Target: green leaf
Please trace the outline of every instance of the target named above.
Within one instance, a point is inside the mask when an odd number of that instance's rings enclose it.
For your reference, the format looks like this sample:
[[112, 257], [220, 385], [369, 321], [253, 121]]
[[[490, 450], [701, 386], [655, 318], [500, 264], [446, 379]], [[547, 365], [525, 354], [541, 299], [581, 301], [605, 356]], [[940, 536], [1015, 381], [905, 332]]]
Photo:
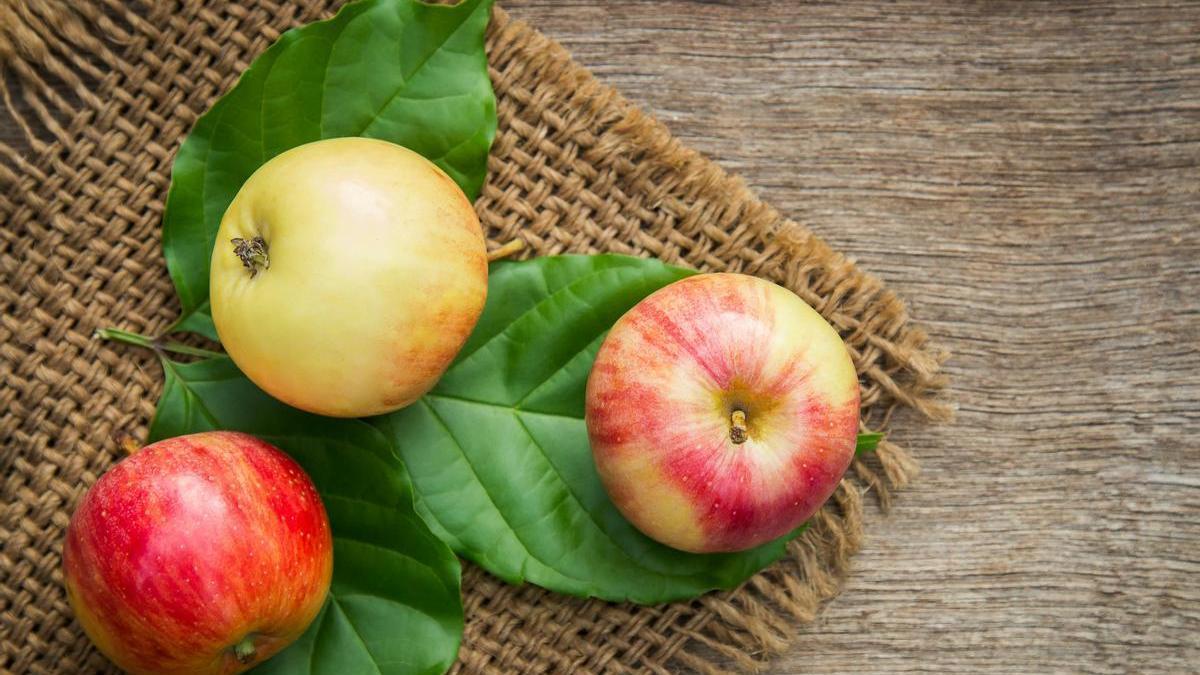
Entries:
[[668, 548], [644, 536], [619, 514], [608, 498], [595, 471], [584, 423], [584, 388], [594, 357], [606, 332], [618, 318], [650, 292], [693, 273], [650, 260], [619, 256], [562, 256], [517, 263], [496, 263], [491, 270], [488, 302], [472, 337], [435, 389], [415, 405], [372, 421], [389, 437], [404, 460], [417, 492], [417, 508], [433, 529], [459, 553], [511, 583], [529, 581], [556, 591], [611, 600], [656, 603], [691, 597], [713, 589], [733, 587], [783, 554], [787, 537], [739, 554], [695, 555]]
[[424, 155], [448, 173], [473, 200], [483, 186], [488, 152], [496, 130], [495, 100], [488, 74], [483, 40], [492, 0], [467, 0], [455, 6], [433, 6], [410, 0], [367, 0], [347, 5], [334, 18], [288, 31], [249, 66], [237, 85], [200, 118], [176, 156], [164, 220], [163, 247], [170, 274], [180, 296], [183, 314], [175, 328], [215, 336], [209, 319], [191, 317], [208, 313], [209, 263], [221, 217], [241, 186], [260, 165], [287, 149], [322, 138], [365, 136], [396, 142]]
[[243, 376], [229, 358], [216, 358], [185, 365], [164, 358], [165, 385], [151, 429], [151, 440], [214, 429], [237, 430], [253, 434], [285, 450], [303, 466], [319, 489], [332, 525], [335, 563], [330, 595], [320, 615], [298, 641], [259, 668], [258, 673], [440, 673], [448, 668], [456, 657], [464, 624], [460, 593], [460, 566], [452, 551], [432, 534], [414, 510], [411, 483], [385, 437], [367, 422], [320, 417], [295, 410], [266, 395]]
[[169, 334], [179, 332], [190, 332], [199, 334], [215, 342], [220, 342], [214, 325], [208, 300], [206, 299], [202, 304], [191, 311], [183, 314], [165, 333]]
[[860, 455], [872, 452], [876, 449], [878, 445], [884, 438], [884, 434], [880, 433], [860, 433], [857, 438], [855, 454]]

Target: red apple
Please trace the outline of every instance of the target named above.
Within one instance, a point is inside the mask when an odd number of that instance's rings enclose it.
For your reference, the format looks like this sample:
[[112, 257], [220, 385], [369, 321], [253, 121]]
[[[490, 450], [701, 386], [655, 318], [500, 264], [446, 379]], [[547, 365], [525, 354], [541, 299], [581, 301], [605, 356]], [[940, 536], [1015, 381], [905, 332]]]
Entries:
[[168, 439], [145, 447], [111, 468], [84, 496], [68, 526], [63, 555], [68, 597], [78, 619], [96, 646], [118, 666], [133, 673], [237, 673], [265, 660], [299, 637], [319, 612], [328, 590], [332, 571], [332, 540], [327, 516], [313, 483], [296, 462], [275, 447], [244, 433], [210, 432]]
[[859, 385], [854, 367], [840, 336], [820, 315], [792, 292], [759, 278], [737, 274], [703, 274], [677, 281], [644, 299], [617, 322], [601, 346], [587, 385], [586, 422], [599, 476], [618, 510], [642, 532], [668, 546], [691, 552], [743, 551], [788, 533], [808, 519], [833, 492], [854, 456], [859, 412]]

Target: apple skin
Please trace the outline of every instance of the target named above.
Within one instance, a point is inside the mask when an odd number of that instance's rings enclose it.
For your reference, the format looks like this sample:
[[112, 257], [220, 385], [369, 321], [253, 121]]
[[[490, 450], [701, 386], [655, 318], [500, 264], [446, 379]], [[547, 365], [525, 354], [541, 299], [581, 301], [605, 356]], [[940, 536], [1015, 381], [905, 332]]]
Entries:
[[[87, 635], [110, 660], [131, 673], [226, 674], [240, 672], [272, 656], [300, 636], [319, 612], [329, 588], [333, 562], [331, 532], [324, 507], [311, 480], [294, 460], [269, 444], [243, 433], [207, 432], [164, 440], [143, 448], [116, 464], [87, 491], [70, 520], [62, 553], [68, 599]], [[242, 642], [244, 663], [233, 648]]]
[[[385, 413], [412, 403], [432, 387], [462, 347], [482, 312], [487, 292], [486, 243], [474, 207], [454, 181], [433, 163], [400, 145], [368, 138], [339, 138], [314, 142], [288, 150], [261, 166], [242, 187], [222, 217], [209, 270], [212, 317], [223, 346], [242, 372], [267, 393], [294, 407], [331, 417], [360, 417]], [[261, 237], [267, 260], [257, 259], [252, 243]]]
[[668, 546], [695, 553], [743, 551], [787, 534], [807, 520], [833, 492], [854, 456], [859, 418], [859, 387], [854, 365], [839, 335], [821, 316], [791, 291], [756, 277], [725, 273], [691, 276], [654, 292], [619, 319], [601, 346], [587, 383], [586, 422], [598, 474], [615, 505], [641, 532]]

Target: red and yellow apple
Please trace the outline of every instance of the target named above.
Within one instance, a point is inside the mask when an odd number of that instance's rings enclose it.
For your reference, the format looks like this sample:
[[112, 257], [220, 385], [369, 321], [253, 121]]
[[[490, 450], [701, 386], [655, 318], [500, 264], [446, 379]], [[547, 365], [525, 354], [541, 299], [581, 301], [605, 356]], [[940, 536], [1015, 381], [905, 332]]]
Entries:
[[586, 423], [598, 473], [615, 506], [643, 533], [671, 547], [697, 553], [745, 550], [789, 533], [810, 517], [831, 495], [854, 456], [859, 412], [859, 388], [855, 369], [840, 336], [820, 315], [792, 292], [759, 278], [737, 274], [702, 274], [677, 281], [642, 300], [617, 322], [601, 346], [586, 387]]
[[413, 402], [432, 387], [462, 347], [482, 311], [487, 291], [487, 259], [482, 229], [470, 201], [453, 180], [429, 160], [399, 145], [367, 138], [339, 138], [314, 142], [288, 150], [265, 163], [242, 186], [221, 220], [210, 267], [210, 297], [213, 320], [225, 350], [248, 378], [277, 399], [307, 411], [342, 418], [387, 413]]
[[77, 618], [96, 646], [117, 665], [131, 673], [238, 673], [270, 657], [300, 636], [322, 608], [330, 583], [333, 562], [331, 533], [326, 513], [313, 483], [297, 463], [276, 448], [249, 435], [229, 432], [208, 432], [164, 440], [136, 451], [105, 473], [85, 495], [69, 522], [63, 553], [66, 589]]

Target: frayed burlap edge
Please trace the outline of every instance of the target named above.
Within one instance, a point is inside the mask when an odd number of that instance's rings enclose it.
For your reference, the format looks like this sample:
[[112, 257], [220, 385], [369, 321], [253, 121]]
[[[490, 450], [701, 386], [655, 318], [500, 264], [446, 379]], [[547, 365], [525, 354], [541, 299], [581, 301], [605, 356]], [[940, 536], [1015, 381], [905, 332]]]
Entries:
[[[863, 381], [864, 424], [883, 429], [897, 407], [911, 407], [930, 420], [946, 419], [949, 410], [933, 396], [945, 384], [938, 368], [943, 357], [910, 322], [900, 299], [809, 232], [759, 201], [741, 181], [677, 142], [664, 127], [577, 66], [562, 47], [498, 9], [487, 35], [492, 75], [497, 91], [500, 128], [489, 166], [491, 176], [476, 206], [493, 242], [524, 238], [533, 254], [609, 251], [650, 256], [700, 269], [754, 273], [792, 288], [842, 331]], [[79, 227], [35, 190], [57, 176], [78, 174], [71, 167], [87, 165], [93, 182], [140, 194], [142, 186], [122, 184], [121, 162], [106, 164], [85, 152], [123, 141], [149, 154], [149, 211], [160, 211], [172, 151], [199, 111], [281, 30], [329, 12], [323, 2], [232, 8], [223, 15], [201, 8], [199, 26], [171, 28], [214, 56], [214, 66], [179, 92], [145, 77], [130, 85], [145, 64], [128, 58], [129, 44], [161, 34], [154, 27], [172, 25], [171, 8], [149, 2], [136, 13], [115, 0], [93, 3], [0, 0], [0, 94], [33, 148], [28, 158], [0, 143], [0, 214], [25, 218], [48, 214], [53, 228]], [[561, 598], [536, 590], [515, 592], [469, 564], [464, 579], [469, 623], [458, 670], [483, 671], [568, 669], [599, 671], [686, 669], [715, 673], [728, 666], [754, 671], [793, 640], [796, 624], [812, 621], [822, 603], [836, 594], [862, 541], [863, 494], [869, 490], [883, 509], [915, 473], [916, 464], [904, 449], [886, 440], [873, 456], [859, 460], [806, 533], [789, 547], [791, 555], [735, 590], [665, 607], [643, 608]], [[3, 560], [3, 655], [8, 666], [35, 664], [42, 671], [62, 648], [53, 641], [83, 641], [74, 624], [64, 622], [57, 584], [57, 533], [80, 491], [78, 487], [46, 510], [11, 509], [0, 524], [6, 534], [35, 528], [42, 536], [19, 552], [6, 545]], [[42, 374], [21, 375], [21, 359], [43, 348], [46, 334], [84, 341], [93, 326], [44, 328], [54, 320], [34, 310], [6, 317], [0, 333], [9, 344], [0, 360], [0, 375], [35, 384]], [[37, 416], [15, 388], [0, 395], [6, 410], [0, 429], [5, 436], [5, 504], [27, 496], [38, 466], [23, 464], [11, 444], [29, 434], [30, 420]], [[587, 615], [592, 629], [562, 630], [552, 643], [535, 613], [553, 614], [556, 606], [561, 616]], [[145, 270], [169, 297], [156, 241], [137, 249], [138, 258], [160, 263]], [[146, 327], [162, 329], [174, 310], [167, 299], [143, 308]], [[8, 288], [39, 266], [32, 248], [33, 258], [2, 267]], [[169, 117], [138, 100], [140, 95], [176, 103], [185, 113]], [[149, 390], [135, 405], [134, 425], [143, 430], [154, 401]], [[66, 182], [54, 193], [92, 197], [87, 185]], [[88, 484], [113, 458], [102, 452], [82, 480]], [[506, 606], [488, 605], [488, 598], [528, 608], [505, 618]], [[498, 615], [473, 623], [472, 611]], [[221, 40], [235, 41], [240, 50], [221, 49]], [[639, 629], [620, 632], [612, 627], [625, 623]], [[0, 301], [5, 314], [18, 303]], [[238, 29], [249, 22], [258, 33]]]

